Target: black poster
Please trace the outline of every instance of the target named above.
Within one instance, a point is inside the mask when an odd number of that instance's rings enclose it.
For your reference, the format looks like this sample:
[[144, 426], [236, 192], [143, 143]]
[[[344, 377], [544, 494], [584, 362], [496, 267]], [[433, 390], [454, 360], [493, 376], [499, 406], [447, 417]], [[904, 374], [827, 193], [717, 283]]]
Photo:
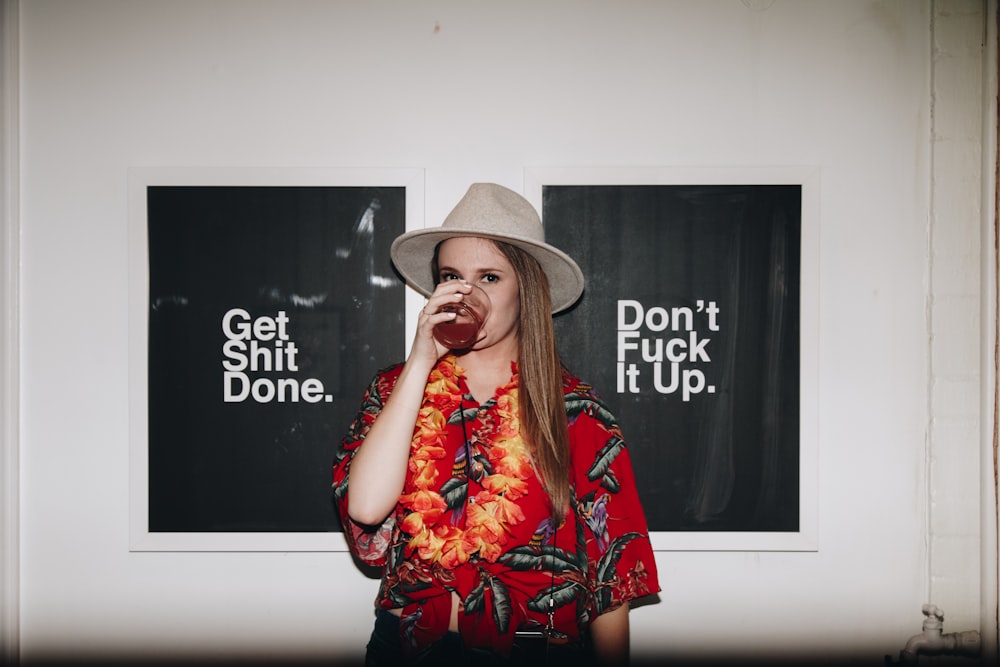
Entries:
[[403, 357], [404, 287], [389, 263], [389, 243], [405, 229], [405, 187], [251, 186], [149, 186], [147, 190], [149, 290], [148, 327], [148, 532], [323, 532], [339, 529], [331, 503], [331, 466], [336, 446], [357, 410], [363, 390], [377, 369]]
[[547, 240], [577, 259], [588, 280], [584, 296], [575, 308], [555, 319], [561, 352], [568, 367], [598, 389], [620, 421], [632, 458], [651, 531], [799, 531], [799, 431], [801, 185], [547, 185], [541, 189]]

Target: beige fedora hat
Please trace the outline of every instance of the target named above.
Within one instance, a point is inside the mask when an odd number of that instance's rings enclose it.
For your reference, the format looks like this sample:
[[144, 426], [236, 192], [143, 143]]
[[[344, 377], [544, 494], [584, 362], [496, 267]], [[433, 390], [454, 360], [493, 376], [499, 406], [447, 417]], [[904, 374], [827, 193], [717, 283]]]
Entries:
[[395, 238], [390, 250], [391, 259], [406, 281], [424, 296], [430, 296], [436, 283], [432, 270], [432, 260], [436, 246], [450, 237], [471, 236], [503, 241], [519, 247], [533, 256], [540, 264], [547, 276], [551, 289], [552, 312], [557, 313], [570, 307], [579, 299], [584, 287], [584, 276], [576, 262], [567, 254], [545, 242], [543, 226], [536, 210], [523, 196], [505, 187], [491, 183], [474, 183], [439, 227], [411, 231]]

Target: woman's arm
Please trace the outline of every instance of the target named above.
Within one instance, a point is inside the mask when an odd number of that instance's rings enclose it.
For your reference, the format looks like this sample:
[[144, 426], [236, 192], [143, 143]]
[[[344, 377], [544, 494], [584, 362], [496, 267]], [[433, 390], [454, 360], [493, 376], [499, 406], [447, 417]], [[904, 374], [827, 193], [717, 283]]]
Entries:
[[458, 301], [472, 288], [450, 282], [438, 286], [422, 310], [418, 320], [417, 331], [410, 354], [384, 407], [376, 418], [350, 463], [348, 503], [348, 515], [355, 522], [367, 525], [380, 525], [396, 505], [404, 485], [414, 428], [422, 401], [429, 373], [447, 349], [432, 337], [433, 326], [440, 322], [454, 318], [454, 313], [437, 313], [442, 304]]
[[626, 602], [614, 610], [600, 615], [593, 620], [590, 627], [592, 640], [597, 664], [602, 667], [623, 666], [629, 664], [629, 607]]
[[396, 505], [404, 484], [413, 431], [430, 368], [410, 361], [406, 363], [388, 399], [350, 463], [348, 503], [348, 515], [354, 522], [372, 526], [380, 525]]

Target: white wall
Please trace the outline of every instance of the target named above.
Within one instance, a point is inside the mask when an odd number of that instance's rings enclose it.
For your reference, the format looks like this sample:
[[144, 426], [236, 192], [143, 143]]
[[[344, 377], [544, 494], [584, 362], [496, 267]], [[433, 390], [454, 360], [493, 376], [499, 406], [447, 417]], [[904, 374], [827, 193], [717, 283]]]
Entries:
[[932, 28], [932, 173], [930, 193], [929, 333], [930, 407], [928, 436], [929, 544], [929, 598], [946, 611], [949, 623], [975, 626], [979, 615], [965, 601], [978, 599], [986, 584], [970, 574], [981, 570], [979, 506], [993, 502], [974, 481], [981, 450], [975, 443], [980, 426], [980, 379], [984, 366], [980, 358], [981, 350], [968, 333], [981, 330], [979, 289], [980, 263], [979, 231], [983, 208], [993, 204], [978, 197], [982, 186], [975, 171], [962, 168], [982, 160], [985, 107], [961, 103], [962, 99], [982, 98], [985, 59], [981, 58], [984, 16], [981, 2], [943, 2], [934, 4]]
[[[950, 406], [932, 401], [931, 333], [978, 350], [979, 330], [967, 321], [928, 317], [932, 277], [978, 270], [953, 252], [930, 258], [932, 239], [978, 244], [978, 219], [952, 224], [932, 206], [932, 52], [932, 16], [950, 15], [920, 1], [729, 0], [435, 2], [286, 0], [22, 0], [21, 10], [20, 619], [22, 654], [26, 662], [57, 656], [227, 654], [346, 658], [359, 656], [372, 622], [368, 610], [376, 588], [343, 553], [135, 553], [129, 551], [127, 170], [133, 166], [400, 166], [425, 168], [425, 219], [435, 225], [472, 180], [492, 180], [520, 189], [525, 166], [817, 166], [821, 175], [818, 544], [817, 552], [660, 552], [661, 602], [633, 612], [633, 644], [637, 655], [705, 655], [712, 651], [850, 654], [879, 665], [921, 627], [920, 609], [932, 593], [947, 599], [947, 630], [979, 629], [978, 571], [968, 569], [969, 528], [962, 522], [960, 553], [935, 552], [933, 592], [930, 583], [931, 485], [936, 531], [948, 531], [951, 490], [980, 480], [976, 461], [963, 463], [952, 478], [929, 481], [929, 458], [978, 451], [978, 433], [935, 436], [931, 417], [949, 414]], [[979, 154], [952, 162], [947, 173], [979, 182]], [[948, 93], [979, 110], [983, 93], [977, 80]], [[960, 381], [977, 382], [976, 359]], [[967, 15], [979, 2], [952, 2]], [[969, 31], [949, 38], [966, 44]]]

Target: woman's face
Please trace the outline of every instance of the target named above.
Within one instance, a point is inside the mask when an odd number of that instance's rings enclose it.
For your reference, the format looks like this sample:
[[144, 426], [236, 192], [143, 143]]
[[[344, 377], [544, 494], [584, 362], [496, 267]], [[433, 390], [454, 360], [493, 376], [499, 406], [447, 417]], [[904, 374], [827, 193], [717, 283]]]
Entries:
[[484, 325], [486, 336], [474, 348], [488, 347], [509, 339], [516, 339], [520, 314], [518, 278], [508, 260], [490, 240], [475, 237], [455, 237], [442, 242], [438, 251], [439, 282], [462, 280], [481, 287], [491, 300], [490, 313]]

